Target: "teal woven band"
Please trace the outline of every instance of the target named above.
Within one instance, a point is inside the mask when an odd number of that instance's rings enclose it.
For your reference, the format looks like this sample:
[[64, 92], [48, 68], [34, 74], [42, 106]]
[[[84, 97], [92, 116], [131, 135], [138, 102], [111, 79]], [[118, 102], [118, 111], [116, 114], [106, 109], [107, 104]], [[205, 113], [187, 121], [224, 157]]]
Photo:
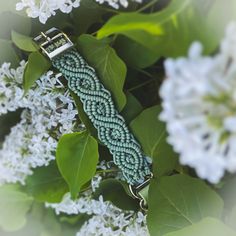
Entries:
[[150, 164], [144, 155], [139, 144], [130, 132], [122, 116], [120, 116], [115, 108], [110, 92], [104, 88], [104, 87], [98, 80], [95, 70], [86, 63], [86, 62], [75, 49], [70, 49], [52, 60], [53, 65], [59, 70], [68, 81], [69, 88], [76, 94], [77, 94], [83, 104], [84, 110], [98, 132], [98, 137], [101, 141], [109, 150], [113, 157], [114, 163], [119, 167], [122, 172], [124, 177], [129, 184], [134, 185], [144, 182], [146, 176], [150, 175]]

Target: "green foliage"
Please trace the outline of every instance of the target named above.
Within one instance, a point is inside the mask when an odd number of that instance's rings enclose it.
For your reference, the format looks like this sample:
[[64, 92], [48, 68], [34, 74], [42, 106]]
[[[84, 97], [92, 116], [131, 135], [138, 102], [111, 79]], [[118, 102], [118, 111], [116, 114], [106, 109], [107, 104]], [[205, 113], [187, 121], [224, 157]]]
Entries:
[[184, 10], [189, 1], [190, 0], [173, 0], [168, 6], [167, 8], [160, 12], [155, 13], [151, 14], [133, 13], [125, 13], [117, 15], [112, 18], [99, 30], [97, 35], [99, 39], [110, 35], [116, 33], [121, 33], [125, 35], [128, 32], [137, 31], [141, 30], [154, 35], [159, 36], [163, 34], [164, 32], [163, 24], [167, 21], [171, 21], [173, 22], [177, 15]]
[[153, 158], [153, 166], [154, 166], [153, 170], [155, 175], [159, 176], [171, 173], [174, 169], [177, 163], [177, 154], [173, 150], [171, 146], [166, 142], [167, 132], [166, 134], [165, 124], [158, 119], [159, 114], [161, 110], [160, 106], [155, 106], [145, 110], [131, 122], [130, 126], [136, 138], [139, 140], [146, 155]]
[[68, 192], [68, 186], [63, 178], [60, 173], [56, 164], [56, 162], [51, 162], [49, 166], [46, 166], [38, 168], [34, 171], [33, 175], [32, 175], [27, 178], [25, 188], [27, 193], [33, 196], [35, 200], [42, 202], [48, 202], [52, 203], [59, 202], [61, 201], [64, 194]]
[[116, 39], [114, 46], [117, 52], [117, 53], [126, 64], [131, 67], [135, 68], [139, 68], [141, 69], [146, 68], [150, 66], [156, 62], [159, 58], [159, 52], [151, 50], [150, 49], [135, 41], [121, 35]]
[[22, 50], [30, 52], [37, 51], [38, 49], [36, 43], [35, 45], [33, 41], [30, 37], [17, 33], [16, 31], [12, 31], [11, 36], [12, 40], [17, 47]]
[[127, 123], [128, 124], [138, 115], [142, 112], [143, 108], [139, 101], [130, 93], [127, 93], [126, 97], [127, 101], [127, 102], [123, 110], [122, 110], [121, 114], [125, 119], [125, 120]]
[[208, 217], [209, 218], [205, 218], [198, 223], [192, 225], [183, 229], [164, 235], [167, 236], [200, 236], [198, 235], [205, 236], [220, 236], [225, 235], [230, 236], [234, 236], [236, 235], [236, 231], [234, 231], [229, 227], [227, 226], [222, 222], [216, 219]]
[[18, 110], [14, 112], [8, 112], [7, 114], [0, 116], [0, 128], [1, 126], [0, 133], [0, 143], [4, 141], [5, 136], [9, 134], [10, 132], [11, 127], [16, 125], [21, 119], [21, 110]]
[[[220, 40], [218, 27], [210, 23], [212, 18], [216, 20], [216, 16], [219, 16], [219, 12], [209, 12], [209, 19], [202, 14], [203, 4], [200, 4], [199, 1], [191, 0], [172, 0], [168, 6], [161, 11], [150, 14], [134, 13], [125, 13], [112, 17], [98, 32], [97, 37], [100, 39], [108, 36], [112, 34], [122, 34], [139, 43], [150, 50], [160, 54], [159, 56], [173, 57], [185, 55], [190, 45], [194, 41], [198, 41], [202, 42], [205, 48], [205, 53], [209, 53], [214, 51], [218, 45]], [[229, 1], [229, 6], [235, 5], [233, 1]], [[223, 22], [230, 22], [227, 20], [235, 17], [229, 17]], [[229, 15], [236, 14], [231, 10]], [[221, 4], [225, 5], [222, 1]]]
[[0, 227], [1, 227], [6, 231], [14, 231], [18, 230], [24, 226], [26, 222], [26, 214], [30, 208], [33, 201], [33, 198], [29, 196], [23, 192], [19, 190], [17, 186], [10, 185], [0, 186], [0, 213], [1, 211], [0, 218]]
[[23, 86], [26, 92], [34, 85], [35, 81], [39, 79], [41, 75], [42, 75], [46, 72], [47, 72], [51, 65], [49, 61], [40, 53], [37, 51], [31, 53], [28, 58], [28, 62], [25, 68], [23, 79]]
[[93, 177], [96, 171], [96, 167], [98, 160], [98, 146], [96, 140], [92, 137], [86, 132], [81, 133], [76, 133], [63, 135], [59, 140], [56, 154], [56, 158], [60, 172], [66, 181], [69, 186], [72, 198], [75, 199], [81, 188], [81, 187]]
[[148, 201], [150, 209], [148, 213], [147, 221], [150, 234], [153, 236], [160, 236], [173, 231], [178, 230], [196, 223], [203, 219], [205, 217], [213, 217], [220, 218], [223, 210], [223, 201], [213, 190], [202, 181], [185, 175], [172, 175], [174, 176], [164, 177], [152, 180], [150, 187]]
[[18, 66], [19, 60], [19, 59], [13, 47], [13, 46], [12, 42], [8, 40], [0, 39], [0, 64], [4, 63], [5, 62], [12, 62], [10, 63], [14, 66]]
[[112, 202], [113, 204], [122, 209], [129, 210], [135, 210], [139, 209], [139, 205], [129, 196], [127, 194], [124, 188], [123, 183], [117, 180], [113, 179], [106, 179], [102, 181], [99, 187], [96, 191], [95, 193], [95, 197], [97, 198], [101, 195], [102, 195], [104, 200]]
[[88, 117], [84, 111], [82, 102], [80, 100], [78, 96], [71, 91], [70, 92], [70, 93], [73, 98], [77, 108], [78, 109], [79, 117], [82, 122], [85, 126], [88, 131], [89, 131], [90, 135], [91, 135], [96, 138], [97, 136], [97, 131]]
[[[29, 19], [20, 12], [16, 12], [13, 5], [20, 0], [10, 0], [0, 3], [0, 64], [4, 62], [11, 62], [16, 67], [21, 59], [29, 60], [24, 73], [24, 81], [23, 85], [26, 92], [34, 85], [35, 81], [51, 67], [50, 63], [37, 49], [32, 40], [39, 32], [55, 27], [65, 30], [76, 44], [81, 55], [85, 58], [89, 65], [95, 68], [100, 80], [111, 93], [118, 108], [136, 138], [141, 144], [146, 155], [153, 159], [153, 172], [155, 177], [151, 183], [149, 194], [148, 226], [151, 236], [181, 236], [236, 235], [235, 230], [236, 211], [235, 190], [236, 178], [228, 177], [218, 186], [214, 186], [216, 191], [199, 179], [193, 178], [196, 174], [188, 168], [188, 176], [174, 173], [182, 173], [184, 168], [178, 162], [178, 156], [167, 142], [167, 134], [165, 124], [158, 119], [161, 110], [158, 90], [165, 76], [163, 61], [168, 57], [186, 56], [189, 47], [193, 41], [200, 41], [204, 46], [206, 54], [213, 54], [217, 48], [225, 30], [226, 25], [231, 21], [236, 19], [236, 4], [234, 0], [225, 1], [221, 0], [165, 0], [143, 1], [142, 5], [134, 4], [125, 10], [113, 10], [105, 5], [99, 5], [93, 0], [83, 0], [80, 7], [67, 14], [57, 12], [56, 16], [50, 18], [45, 25], [40, 24], [37, 19]], [[29, 231], [31, 235], [44, 236], [61, 235], [72, 236], [87, 219], [87, 215], [55, 217], [48, 209], [44, 210], [34, 205], [27, 218], [26, 214], [31, 207], [33, 198], [38, 202], [59, 202], [68, 190], [74, 199], [86, 188], [90, 188], [90, 181], [96, 172], [98, 157], [102, 160], [110, 160], [111, 156], [102, 144], [97, 143], [97, 132], [84, 112], [82, 104], [78, 97], [71, 93], [79, 112], [79, 122], [85, 123], [87, 132], [64, 135], [59, 141], [55, 161], [48, 166], [35, 169], [33, 174], [26, 179], [26, 186], [21, 190], [15, 186], [6, 186], [0, 187], [0, 226], [5, 230], [11, 231], [22, 228], [16, 235], [27, 235], [28, 230], [33, 226], [34, 230]], [[127, 184], [112, 178], [109, 174], [107, 179], [103, 180], [100, 186], [94, 194], [95, 199], [102, 194], [104, 199], [123, 209], [134, 210], [138, 209], [137, 201], [131, 198], [127, 192]], [[8, 127], [2, 128], [1, 137], [9, 132], [10, 126], [16, 123], [9, 122]], [[223, 199], [225, 203], [223, 211], [223, 203], [217, 192]], [[14, 236], [10, 232], [5, 235]]]
[[102, 17], [105, 12], [95, 1], [91, 0], [83, 0], [85, 1], [81, 1], [81, 3], [80, 7], [76, 10], [72, 12], [72, 19], [74, 24], [74, 28], [75, 34], [82, 34], [87, 32], [90, 27], [94, 24], [98, 24], [98, 23], [102, 22]]
[[79, 50], [82, 54], [88, 63], [95, 68], [102, 83], [104, 84], [105, 88], [109, 90], [113, 96], [115, 102], [119, 110], [123, 108], [126, 102], [126, 98], [123, 89], [125, 79], [126, 75], [126, 66], [122, 60], [117, 56], [115, 50], [109, 46], [109, 40], [105, 39], [106, 40], [98, 40], [94, 37], [90, 35], [81, 35], [78, 40], [78, 46]]
[[160, 122], [158, 119], [158, 115], [161, 111], [161, 107], [159, 106], [154, 106], [154, 107], [146, 109], [137, 117], [132, 121], [130, 125], [135, 137], [137, 137], [139, 141], [142, 145], [142, 147], [146, 155], [152, 157], [154, 152], [155, 146], [158, 145], [158, 139], [162, 136], [165, 131], [165, 127], [164, 123]]

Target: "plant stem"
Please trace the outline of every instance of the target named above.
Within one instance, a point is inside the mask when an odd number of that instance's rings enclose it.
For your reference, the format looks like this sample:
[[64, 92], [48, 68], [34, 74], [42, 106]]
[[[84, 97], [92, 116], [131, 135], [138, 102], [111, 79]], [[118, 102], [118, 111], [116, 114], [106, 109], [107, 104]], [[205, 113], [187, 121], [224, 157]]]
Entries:
[[137, 89], [149, 84], [153, 82], [154, 81], [156, 80], [154, 78], [150, 80], [140, 84], [129, 89], [126, 91], [130, 91], [129, 92]]
[[135, 69], [139, 72], [142, 73], [147, 76], [151, 78], [153, 78], [153, 76], [151, 74], [144, 70], [140, 69]]
[[106, 173], [119, 172], [119, 170], [117, 169], [109, 169], [105, 170], [99, 170], [95, 172], [97, 173]]

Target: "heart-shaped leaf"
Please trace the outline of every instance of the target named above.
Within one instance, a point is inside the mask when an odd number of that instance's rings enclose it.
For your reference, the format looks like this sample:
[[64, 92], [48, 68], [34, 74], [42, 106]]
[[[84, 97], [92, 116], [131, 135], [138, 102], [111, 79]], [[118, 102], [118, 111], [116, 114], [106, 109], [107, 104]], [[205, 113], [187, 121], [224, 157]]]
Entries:
[[175, 231], [194, 224], [206, 217], [215, 217], [217, 218], [221, 216], [223, 209], [223, 202], [219, 195], [215, 192], [201, 180], [190, 177], [186, 175], [174, 175], [172, 176], [167, 176], [152, 180], [149, 191], [149, 197], [148, 201], [149, 205], [149, 210], [147, 220], [149, 231], [151, 235], [160, 236], [164, 235], [169, 232]]
[[29, 36], [26, 36], [22, 34], [15, 32], [17, 31], [12, 31], [11, 38], [12, 36], [12, 40], [17, 47], [22, 50], [30, 52], [37, 51], [37, 46]]
[[35, 170], [34, 171], [33, 175], [29, 176], [26, 180], [26, 185], [25, 187], [27, 192], [33, 196], [37, 201], [44, 202], [48, 202], [52, 203], [59, 202], [61, 201], [64, 194], [68, 192], [68, 186], [65, 181], [63, 177], [61, 175], [56, 164], [57, 163], [53, 161], [47, 166], [40, 167]]
[[27, 92], [34, 84], [36, 80], [37, 80], [50, 68], [51, 64], [42, 54], [36, 51], [31, 53], [28, 59], [28, 62], [25, 69], [23, 79], [23, 84], [25, 92]]
[[93, 177], [96, 171], [96, 167], [98, 162], [98, 145], [95, 139], [86, 132], [78, 133], [67, 134], [62, 136], [59, 141], [56, 153], [56, 159], [58, 164], [59, 170], [69, 186], [72, 198], [75, 199], [81, 188], [81, 187]]

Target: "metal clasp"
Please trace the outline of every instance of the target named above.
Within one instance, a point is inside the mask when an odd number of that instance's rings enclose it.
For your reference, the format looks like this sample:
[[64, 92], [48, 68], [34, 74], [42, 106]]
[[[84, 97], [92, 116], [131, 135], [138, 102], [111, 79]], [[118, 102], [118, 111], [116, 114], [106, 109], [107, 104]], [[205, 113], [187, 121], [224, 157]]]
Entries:
[[153, 177], [153, 175], [151, 172], [151, 174], [147, 176], [144, 182], [140, 184], [135, 186], [133, 185], [129, 185], [129, 190], [131, 194], [134, 198], [139, 200], [140, 207], [145, 213], [148, 209], [147, 200], [149, 187], [150, 181]]
[[40, 35], [39, 35], [33, 39], [40, 47], [43, 53], [48, 56], [51, 60], [63, 52], [73, 47], [74, 45], [67, 35], [58, 29], [54, 27], [45, 32], [41, 32]]

